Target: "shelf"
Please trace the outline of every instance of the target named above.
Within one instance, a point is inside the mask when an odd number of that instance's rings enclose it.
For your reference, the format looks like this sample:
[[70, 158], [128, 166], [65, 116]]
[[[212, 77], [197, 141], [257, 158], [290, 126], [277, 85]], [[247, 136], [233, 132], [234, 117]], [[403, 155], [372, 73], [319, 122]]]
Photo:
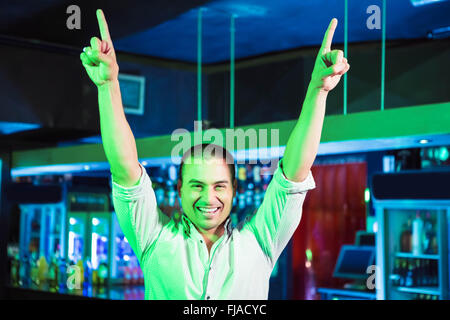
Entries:
[[439, 287], [395, 287], [395, 289], [402, 292], [413, 293], [423, 294], [440, 295]]
[[422, 254], [416, 255], [411, 253], [397, 252], [395, 255], [395, 257], [400, 258], [404, 258], [423, 259], [430, 259], [439, 260], [439, 255], [437, 254]]

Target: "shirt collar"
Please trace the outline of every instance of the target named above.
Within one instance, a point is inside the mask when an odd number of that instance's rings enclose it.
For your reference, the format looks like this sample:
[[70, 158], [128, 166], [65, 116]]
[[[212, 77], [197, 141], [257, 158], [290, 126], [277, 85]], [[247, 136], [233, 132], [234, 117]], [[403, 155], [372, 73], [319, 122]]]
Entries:
[[[184, 231], [185, 235], [186, 234], [189, 238], [191, 234], [191, 230], [195, 227], [192, 222], [187, 216], [185, 213], [183, 213], [181, 218]], [[225, 221], [224, 227], [228, 237], [231, 236], [232, 230], [231, 218], [229, 215]]]

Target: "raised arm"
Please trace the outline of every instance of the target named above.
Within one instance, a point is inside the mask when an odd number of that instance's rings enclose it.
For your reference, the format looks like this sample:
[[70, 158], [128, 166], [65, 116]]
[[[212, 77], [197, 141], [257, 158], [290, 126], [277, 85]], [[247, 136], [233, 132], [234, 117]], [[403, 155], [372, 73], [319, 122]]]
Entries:
[[306, 179], [316, 157], [320, 141], [325, 112], [327, 95], [339, 83], [341, 76], [347, 72], [350, 67], [341, 50], [331, 50], [331, 45], [334, 33], [337, 26], [337, 19], [332, 19], [326, 32], [320, 49], [316, 59], [315, 64], [300, 116], [288, 140], [283, 159], [283, 168], [286, 178], [292, 181], [300, 182]]
[[100, 9], [96, 12], [101, 36], [101, 40], [96, 37], [92, 37], [90, 42], [91, 46], [84, 48], [83, 52], [80, 56], [82, 63], [85, 68], [87, 73], [98, 89], [98, 95], [101, 135], [104, 149], [106, 156], [111, 168], [111, 173], [114, 181], [119, 184], [125, 187], [133, 186], [138, 182], [141, 175], [141, 170], [139, 166], [135, 140], [134, 136], [126, 119], [123, 108], [118, 78], [119, 67], [117, 63], [116, 56], [106, 20], [103, 12]]

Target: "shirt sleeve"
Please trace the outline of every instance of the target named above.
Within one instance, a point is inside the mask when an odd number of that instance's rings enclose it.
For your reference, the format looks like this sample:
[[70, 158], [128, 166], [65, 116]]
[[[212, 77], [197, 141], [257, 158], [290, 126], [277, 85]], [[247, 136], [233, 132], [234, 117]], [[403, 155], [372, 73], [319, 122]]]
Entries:
[[253, 233], [263, 250], [269, 257], [274, 265], [279, 256], [282, 252], [298, 226], [301, 218], [303, 204], [307, 191], [316, 187], [311, 171], [305, 180], [300, 182], [295, 182], [287, 179], [282, 170], [282, 158], [278, 163], [273, 177], [266, 190], [263, 202], [253, 217], [246, 223], [251, 232]]
[[131, 187], [124, 187], [112, 180], [112, 193], [113, 203], [120, 227], [140, 262], [143, 254], [156, 240], [163, 226], [170, 220], [157, 206], [156, 199], [151, 180], [143, 166], [139, 163], [141, 170], [141, 176], [137, 184]]

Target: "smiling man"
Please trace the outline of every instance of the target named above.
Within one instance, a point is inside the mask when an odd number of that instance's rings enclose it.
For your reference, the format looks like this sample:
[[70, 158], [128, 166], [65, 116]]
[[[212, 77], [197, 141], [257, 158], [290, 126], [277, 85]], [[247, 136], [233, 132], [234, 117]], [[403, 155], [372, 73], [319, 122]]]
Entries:
[[224, 148], [214, 145], [196, 145], [183, 155], [177, 187], [181, 201], [183, 214], [179, 217], [170, 218], [158, 208], [151, 180], [145, 169], [139, 162], [134, 138], [124, 114], [118, 80], [118, 67], [114, 49], [103, 12], [98, 9], [97, 16], [102, 39], [92, 37], [90, 47], [86, 47], [80, 57], [88, 75], [98, 88], [101, 132], [104, 150], [111, 167], [114, 207], [121, 227], [137, 257], [145, 276], [145, 299], [268, 299], [269, 279], [275, 264], [300, 222], [303, 204], [307, 191], [316, 187], [310, 170], [317, 154], [323, 123], [327, 95], [338, 83], [342, 75], [349, 71], [349, 65], [341, 50], [331, 50], [331, 43], [337, 24], [336, 18], [331, 21], [318, 54], [300, 117], [288, 140], [283, 158], [279, 161], [262, 203], [255, 214], [235, 227], [231, 225], [230, 213], [236, 190], [234, 159]]

